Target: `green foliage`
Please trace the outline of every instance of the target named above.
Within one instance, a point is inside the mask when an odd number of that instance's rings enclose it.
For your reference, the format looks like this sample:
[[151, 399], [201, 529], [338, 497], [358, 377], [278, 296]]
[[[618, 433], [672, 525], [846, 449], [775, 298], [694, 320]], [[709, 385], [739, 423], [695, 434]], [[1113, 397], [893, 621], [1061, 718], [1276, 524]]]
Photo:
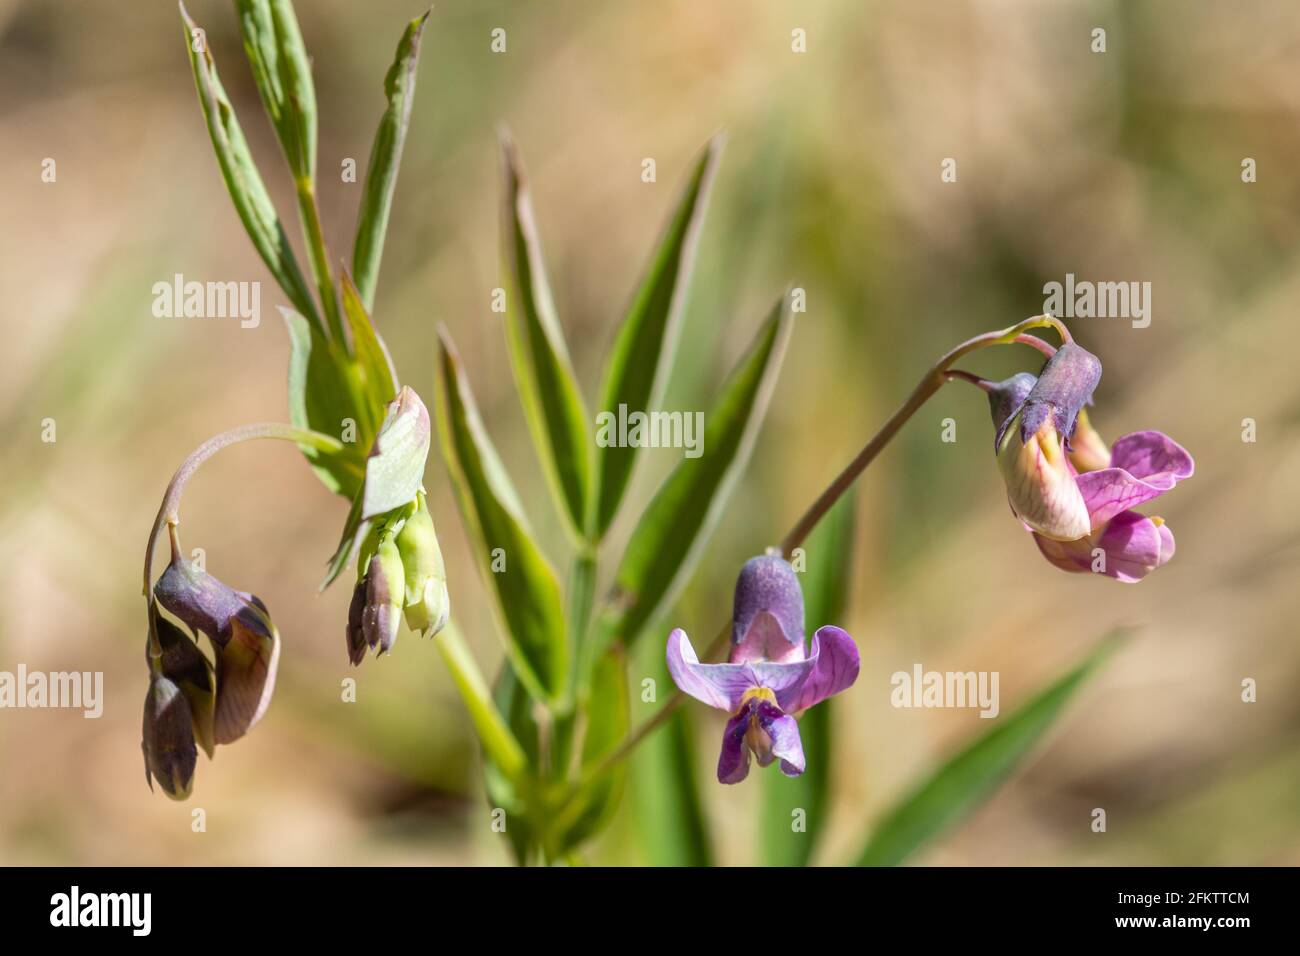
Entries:
[[903, 799], [878, 823], [856, 863], [863, 866], [897, 865], [921, 849], [983, 802], [1012, 772], [1055, 723], [1064, 708], [1086, 678], [1099, 667], [1125, 635], [1121, 630], [1109, 634], [1073, 668], [1006, 717], [997, 719], [994, 726], [947, 761]]

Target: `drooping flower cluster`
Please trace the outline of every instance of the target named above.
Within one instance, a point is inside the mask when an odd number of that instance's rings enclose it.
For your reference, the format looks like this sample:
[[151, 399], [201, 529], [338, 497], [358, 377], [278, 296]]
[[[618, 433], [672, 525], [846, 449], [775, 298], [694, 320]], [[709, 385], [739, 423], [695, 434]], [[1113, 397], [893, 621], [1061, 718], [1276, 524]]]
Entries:
[[793, 777], [805, 771], [805, 758], [796, 717], [807, 709], [853, 685], [859, 673], [859, 655], [851, 635], [836, 626], [822, 626], [813, 637], [810, 650], [805, 647], [803, 595], [795, 570], [779, 556], [771, 554], [752, 558], [741, 569], [734, 596], [731, 655], [728, 663], [702, 664], [683, 629], [674, 629], [668, 638], [667, 663], [675, 683], [685, 694], [731, 715], [725, 727], [717, 771], [718, 781], [730, 785], [744, 780], [748, 773], [752, 754], [764, 768], [779, 759], [782, 772]]
[[1128, 584], [1138, 581], [1173, 558], [1174, 536], [1162, 518], [1145, 516], [1131, 509], [1158, 497], [1195, 472], [1191, 454], [1163, 433], [1148, 429], [1123, 436], [1109, 449], [1089, 422], [1083, 406], [1090, 403], [1103, 369], [1097, 357], [1073, 343], [1066, 343], [1050, 358], [1037, 378], [1023, 372], [991, 387], [989, 397], [996, 432], [995, 443], [998, 466], [1006, 483], [1011, 509], [1033, 536], [1042, 554], [1055, 566], [1067, 571], [1100, 573]]

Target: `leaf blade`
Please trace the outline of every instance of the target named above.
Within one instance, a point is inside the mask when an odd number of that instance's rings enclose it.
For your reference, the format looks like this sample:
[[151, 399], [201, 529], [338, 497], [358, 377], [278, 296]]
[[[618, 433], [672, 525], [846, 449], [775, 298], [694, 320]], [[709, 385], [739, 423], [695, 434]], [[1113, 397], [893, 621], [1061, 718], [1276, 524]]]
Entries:
[[878, 825], [857, 860], [859, 866], [898, 865], [970, 811], [995, 790], [1050, 727], [1079, 686], [1099, 666], [1123, 638], [1123, 630], [1110, 632], [1084, 659], [993, 728], [947, 761], [932, 775], [901, 799]]
[[353, 252], [352, 268], [359, 297], [366, 310], [373, 310], [374, 296], [387, 228], [414, 97], [422, 31], [431, 11], [426, 12], [408, 23], [398, 43], [394, 58], [383, 83], [388, 104], [375, 132], [360, 206]]
[[504, 269], [508, 286], [506, 298], [506, 325], [511, 364], [527, 423], [550, 487], [570, 531], [578, 542], [586, 539], [591, 482], [593, 443], [586, 408], [579, 390], [555, 310], [543, 262], [534, 212], [522, 165], [508, 134], [502, 131], [501, 144], [504, 183], [502, 232]]
[[614, 591], [605, 608], [599, 633], [621, 637], [630, 644], [665, 605], [671, 602], [698, 560], [703, 547], [748, 459], [772, 394], [790, 332], [792, 316], [788, 296], [783, 296], [769, 313], [751, 345], [724, 383], [706, 418], [701, 456], [683, 459], [669, 475], [642, 516], [629, 541], [616, 575]]
[[[477, 407], [452, 344], [441, 334], [436, 409], [441, 448], [457, 492], [461, 514], [471, 538], [485, 583], [497, 599], [494, 603], [516, 675], [536, 699], [554, 701], [562, 692], [566, 681], [568, 651], [559, 580], [532, 539], [516, 503], [517, 499], [478, 415]], [[493, 570], [494, 551], [505, 557], [504, 570]]]
[[[689, 284], [711, 187], [724, 143], [721, 135], [710, 141], [699, 158], [664, 229], [606, 360], [599, 411], [617, 415], [619, 406], [649, 412], [657, 407], [675, 353]], [[636, 459], [637, 447], [614, 444], [599, 448], [597, 454], [596, 507], [593, 535], [598, 541], [609, 528], [628, 485]]]
[[201, 32], [182, 4], [181, 13], [185, 29], [186, 45], [202, 110], [220, 169], [236, 211], [259, 255], [296, 310], [320, 328], [320, 318], [272, 201], [254, 161], [233, 108], [222, 86], [204, 35], [201, 43], [198, 38]]

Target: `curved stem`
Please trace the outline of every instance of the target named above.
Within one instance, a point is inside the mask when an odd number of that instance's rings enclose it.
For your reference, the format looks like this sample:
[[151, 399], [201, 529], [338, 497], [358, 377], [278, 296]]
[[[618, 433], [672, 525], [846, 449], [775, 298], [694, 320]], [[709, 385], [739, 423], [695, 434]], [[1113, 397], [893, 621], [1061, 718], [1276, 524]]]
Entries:
[[949, 380], [945, 373], [957, 360], [979, 349], [995, 345], [1018, 343], [1037, 338], [1024, 334], [1034, 328], [1053, 327], [1065, 342], [1073, 341], [1064, 325], [1050, 315], [1041, 315], [1023, 321], [1006, 329], [977, 336], [951, 349], [924, 375], [911, 394], [882, 427], [809, 508], [782, 541], [780, 546], [782, 553], [788, 554], [802, 543], [821, 519], [916, 411]]
[[946, 380], [951, 381], [957, 380], [967, 382], [987, 393], [997, 384], [972, 373], [957, 369], [949, 369], [944, 372]]
[[168, 528], [174, 557], [179, 551], [179, 543], [175, 530], [179, 522], [179, 503], [184, 486], [203, 463], [224, 448], [247, 441], [261, 439], [283, 440], [310, 447], [325, 453], [339, 453], [344, 447], [341, 441], [325, 434], [280, 423], [261, 423], [241, 426], [214, 436], [203, 443], [188, 456], [173, 475], [164, 494], [159, 510], [148, 537], [143, 574], [143, 592], [147, 601], [150, 593], [152, 559], [158, 534], [165, 523]]

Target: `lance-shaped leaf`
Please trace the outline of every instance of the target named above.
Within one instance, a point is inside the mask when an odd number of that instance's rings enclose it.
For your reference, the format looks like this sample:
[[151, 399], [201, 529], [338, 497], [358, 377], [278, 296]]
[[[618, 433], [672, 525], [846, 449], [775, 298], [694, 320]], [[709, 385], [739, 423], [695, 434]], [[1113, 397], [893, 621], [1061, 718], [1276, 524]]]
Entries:
[[[762, 774], [759, 845], [764, 863], [771, 866], [805, 866], [811, 858], [827, 816], [833, 709], [837, 702], [828, 700], [804, 713], [798, 725], [808, 770], [797, 778], [774, 773]], [[854, 495], [847, 493], [816, 526], [803, 549], [806, 569], [801, 578], [809, 630], [827, 624], [842, 624], [852, 577], [853, 534], [855, 521]], [[801, 813], [803, 828], [792, 826]]]
[[751, 346], [729, 376], [705, 417], [701, 454], [694, 458], [684, 457], [661, 486], [635, 528], [617, 572], [614, 591], [597, 631], [632, 642], [660, 609], [673, 600], [679, 587], [689, 576], [735, 484], [745, 468], [775, 385], [793, 318], [785, 296], [772, 309]]
[[526, 526], [515, 493], [482, 424], [470, 388], [453, 346], [444, 334], [440, 333], [439, 379], [436, 396], [436, 412], [442, 450], [458, 496], [462, 516], [472, 541], [485, 582], [496, 598], [495, 606], [505, 634], [513, 669], [530, 694], [540, 700], [556, 699], [566, 678], [568, 652], [561, 593], [557, 577], [534, 542]]
[[400, 38], [394, 59], [384, 80], [384, 90], [388, 104], [375, 133], [359, 212], [352, 267], [361, 301], [367, 310], [373, 308], [374, 295], [392, 201], [415, 92], [421, 33], [430, 12], [426, 12], [409, 23]]
[[393, 362], [385, 344], [379, 336], [352, 280], [345, 270], [342, 280], [342, 304], [350, 335], [352, 353], [355, 359], [355, 368], [361, 380], [361, 389], [367, 400], [367, 411], [371, 417], [370, 434], [376, 434], [381, 423], [376, 416], [398, 394], [399, 384]]
[[294, 176], [310, 178], [314, 175], [316, 148], [316, 118], [315, 97], [309, 62], [301, 37], [295, 13], [290, 0], [234, 0], [246, 53], [258, 91]]
[[255, 248], [297, 311], [310, 319], [314, 327], [321, 328], [320, 319], [268, 192], [253, 160], [238, 120], [222, 86], [204, 34], [181, 6], [186, 41], [201, 106], [221, 172], [237, 212]]
[[[712, 139], [698, 160], [649, 263], [644, 276], [619, 329], [606, 364], [599, 410], [617, 416], [620, 407], [648, 413], [657, 407], [674, 358], [683, 313], [710, 189], [723, 145], [721, 136]], [[598, 476], [594, 536], [600, 539], [611, 524], [632, 474], [638, 446], [613, 443], [597, 450]]]
[[374, 433], [368, 426], [368, 413], [354, 406], [336, 346], [327, 339], [322, 329], [293, 310], [282, 308], [291, 346], [288, 374], [289, 419], [296, 426], [339, 437], [345, 442], [340, 453], [329, 454], [307, 446], [299, 446], [321, 480], [330, 490], [351, 500], [359, 494], [365, 473], [366, 458]]
[[1052, 726], [1081, 684], [1104, 660], [1124, 637], [1123, 629], [1111, 633], [1075, 667], [1015, 711], [990, 721], [995, 725], [945, 763], [883, 817], [857, 861], [861, 866], [890, 866], [900, 864], [977, 807], [995, 791]]
[[591, 480], [592, 432], [556, 314], [541, 254], [538, 232], [524, 172], [509, 135], [503, 131], [501, 141], [504, 182], [502, 237], [504, 267], [506, 274], [506, 326], [512, 367], [528, 425], [549, 484], [577, 540], [585, 537]]

